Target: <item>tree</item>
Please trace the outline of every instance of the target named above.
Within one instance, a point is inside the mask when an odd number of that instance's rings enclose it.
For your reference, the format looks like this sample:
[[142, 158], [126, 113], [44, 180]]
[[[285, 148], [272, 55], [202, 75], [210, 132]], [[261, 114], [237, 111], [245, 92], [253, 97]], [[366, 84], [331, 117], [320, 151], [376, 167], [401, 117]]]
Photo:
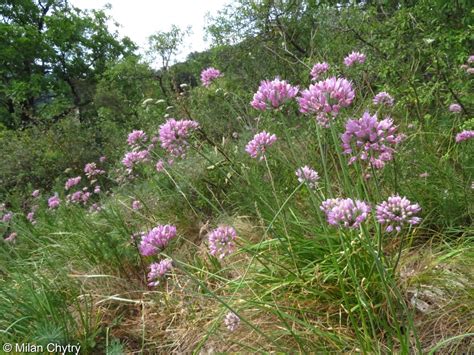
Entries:
[[91, 105], [96, 82], [105, 69], [108, 62], [132, 53], [136, 47], [128, 38], [119, 39], [117, 32], [111, 33], [107, 27], [108, 16], [102, 11], [83, 11], [70, 6], [67, 0], [4, 0], [0, 5], [0, 121], [10, 128], [16, 128], [38, 123], [45, 120], [55, 121], [75, 110], [81, 120], [85, 119], [87, 110]]

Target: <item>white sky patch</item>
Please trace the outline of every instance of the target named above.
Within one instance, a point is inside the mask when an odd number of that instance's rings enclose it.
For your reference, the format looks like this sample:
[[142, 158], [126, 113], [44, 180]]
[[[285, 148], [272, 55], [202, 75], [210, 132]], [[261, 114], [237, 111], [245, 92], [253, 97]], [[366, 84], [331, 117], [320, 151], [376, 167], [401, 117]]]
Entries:
[[[210, 44], [204, 41], [204, 33], [205, 17], [208, 12], [212, 15], [232, 0], [69, 0], [70, 4], [81, 9], [102, 9], [107, 4], [112, 4], [112, 9], [105, 12], [122, 26], [117, 31], [123, 36], [129, 36], [140, 48], [139, 52], [143, 54], [147, 45], [147, 37], [158, 31], [169, 31], [173, 23], [184, 30], [188, 26], [192, 26], [192, 34], [188, 36], [178, 55], [178, 60], [184, 60], [189, 53], [195, 51], [202, 51], [208, 49]], [[111, 30], [116, 28], [110, 26]]]

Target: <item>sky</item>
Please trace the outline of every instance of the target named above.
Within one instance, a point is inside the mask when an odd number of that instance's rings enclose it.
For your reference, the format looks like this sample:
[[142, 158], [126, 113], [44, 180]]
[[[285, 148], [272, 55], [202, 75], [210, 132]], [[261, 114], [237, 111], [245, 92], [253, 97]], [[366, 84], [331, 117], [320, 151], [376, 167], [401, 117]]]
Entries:
[[102, 9], [107, 3], [111, 5], [112, 9], [105, 12], [121, 25], [117, 30], [121, 35], [130, 37], [140, 47], [140, 52], [143, 53], [147, 43], [147, 37], [158, 31], [169, 31], [172, 24], [176, 25], [184, 30], [188, 26], [192, 26], [192, 34], [187, 38], [177, 59], [184, 60], [187, 54], [194, 51], [202, 51], [209, 48], [209, 43], [204, 42], [204, 33], [205, 17], [208, 12], [213, 15], [226, 4], [231, 0], [69, 0], [70, 4], [81, 9]]

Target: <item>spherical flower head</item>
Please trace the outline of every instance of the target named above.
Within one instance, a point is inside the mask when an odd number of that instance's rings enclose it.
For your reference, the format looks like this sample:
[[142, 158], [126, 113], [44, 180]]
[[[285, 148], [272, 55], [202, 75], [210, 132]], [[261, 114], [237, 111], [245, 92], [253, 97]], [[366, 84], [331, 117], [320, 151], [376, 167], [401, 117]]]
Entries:
[[362, 64], [365, 62], [366, 58], [365, 54], [358, 52], [357, 52], [354, 51], [344, 58], [344, 63], [346, 67], [350, 67], [356, 63]]
[[101, 191], [101, 187], [98, 185], [97, 184], [94, 188], [94, 192], [95, 194], [99, 194]]
[[317, 172], [308, 166], [304, 166], [302, 167], [297, 169], [296, 172], [296, 176], [298, 177], [298, 181], [301, 183], [306, 183], [309, 188], [312, 189], [316, 188], [317, 184], [317, 183], [320, 178]]
[[160, 160], [158, 160], [155, 166], [156, 171], [158, 172], [162, 172], [164, 169], [164, 162], [161, 158]]
[[474, 74], [474, 68], [469, 68], [465, 71], [469, 74]]
[[156, 287], [164, 276], [171, 271], [172, 267], [173, 267], [171, 259], [164, 259], [157, 263], [152, 263], [150, 266], [150, 270], [147, 276], [148, 284], [151, 287]]
[[355, 94], [351, 82], [343, 78], [332, 77], [318, 82], [302, 92], [300, 97], [297, 100], [299, 104], [299, 111], [306, 114], [314, 114], [319, 124], [324, 127], [329, 127], [329, 116], [335, 117], [337, 116], [341, 108], [349, 106], [355, 98]]
[[386, 92], [380, 92], [374, 97], [373, 102], [376, 105], [383, 105], [388, 107], [392, 107], [394, 103], [394, 99]]
[[106, 156], [102, 156], [99, 158], [99, 162], [103, 163], [107, 160]]
[[83, 191], [77, 191], [69, 195], [67, 195], [67, 201], [73, 203], [77, 203], [82, 202], [83, 194], [84, 194]]
[[139, 248], [140, 253], [144, 256], [151, 256], [155, 254], [160, 250], [164, 249], [172, 238], [176, 237], [176, 227], [172, 225], [159, 225], [143, 235], [140, 243]]
[[362, 222], [366, 220], [370, 211], [370, 206], [365, 201], [353, 200], [349, 198], [345, 199], [337, 198], [339, 199], [330, 199], [323, 202], [320, 208], [324, 212], [325, 212], [328, 223], [337, 227], [354, 228], [358, 228]]
[[36, 191], [35, 189], [32, 193], [32, 197], [35, 198], [39, 197], [40, 195], [40, 191], [38, 188]]
[[312, 80], [317, 80], [320, 75], [328, 71], [330, 67], [328, 63], [324, 62], [319, 62], [321, 63], [316, 63], [311, 70], [310, 74], [312, 78]]
[[145, 143], [147, 139], [147, 136], [145, 132], [141, 130], [133, 130], [128, 136], [127, 141], [128, 145], [132, 147], [136, 147], [140, 145]]
[[102, 208], [101, 207], [98, 203], [95, 203], [91, 205], [89, 209], [89, 212], [92, 213], [101, 211]]
[[451, 103], [449, 107], [449, 111], [454, 113], [458, 113], [462, 111], [462, 107], [459, 104], [455, 103]]
[[399, 195], [395, 195], [388, 198], [387, 200], [376, 206], [376, 218], [378, 222], [386, 226], [385, 230], [390, 233], [394, 230], [400, 232], [403, 226], [407, 224], [414, 225], [419, 224], [422, 219], [414, 215], [421, 211], [419, 204], [413, 204], [405, 197], [400, 197]]
[[474, 138], [474, 130], [465, 130], [457, 134], [455, 139], [456, 143], [459, 143], [463, 141], [469, 140], [473, 138]]
[[13, 212], [8, 212], [3, 215], [1, 221], [2, 219], [2, 222], [6, 223], [10, 221], [11, 220], [13, 216]]
[[372, 116], [366, 111], [359, 120], [350, 119], [346, 124], [346, 130], [341, 137], [342, 141], [343, 153], [352, 155], [349, 161], [349, 165], [353, 163], [357, 160], [368, 162], [378, 169], [384, 168], [386, 162], [393, 159], [394, 147], [404, 139], [404, 135], [396, 135], [397, 127], [393, 125], [393, 119], [387, 118], [379, 122], [376, 115]]
[[133, 202], [132, 200], [132, 205], [131, 205], [133, 210], [139, 210], [142, 206], [141, 202], [138, 200], [134, 200]]
[[65, 190], [69, 190], [71, 187], [75, 186], [80, 183], [81, 179], [82, 179], [81, 176], [76, 176], [78, 177], [70, 178], [68, 179], [65, 184]]
[[36, 223], [35, 218], [35, 213], [32, 211], [28, 213], [26, 217], [29, 222], [33, 224], [35, 224]]
[[49, 209], [55, 209], [59, 207], [61, 201], [60, 200], [57, 194], [55, 194], [55, 195], [49, 198], [48, 201], [48, 205]]
[[16, 238], [17, 238], [17, 234], [16, 232], [12, 232], [8, 237], [3, 240], [6, 242], [11, 242], [11, 243], [15, 242]]
[[225, 317], [224, 319], [224, 323], [228, 330], [232, 332], [236, 330], [238, 327], [240, 323], [240, 319], [236, 314], [232, 312], [228, 312]]
[[135, 165], [139, 163], [144, 162], [148, 159], [150, 153], [146, 150], [142, 150], [140, 151], [134, 151], [125, 153], [124, 157], [122, 160], [122, 164], [127, 168], [131, 170], [135, 167]]
[[97, 168], [97, 164], [93, 162], [91, 163], [87, 163], [84, 168], [84, 171], [88, 179], [92, 179], [94, 177], [98, 175], [104, 174], [105, 172], [104, 170], [100, 169]]
[[209, 233], [209, 246], [210, 254], [217, 257], [221, 259], [235, 251], [235, 241], [237, 234], [234, 228], [229, 226], [220, 226]]
[[219, 77], [223, 76], [223, 75], [218, 69], [211, 67], [204, 69], [201, 73], [201, 81], [204, 87], [209, 87], [214, 80]]
[[261, 82], [259, 87], [257, 91], [254, 95], [251, 106], [258, 110], [264, 111], [267, 109], [276, 109], [297, 95], [299, 88], [291, 85], [285, 81], [278, 78], [275, 78], [273, 81], [265, 80]]
[[175, 157], [183, 157], [185, 154], [189, 146], [188, 140], [193, 132], [199, 128], [199, 123], [192, 120], [176, 120], [172, 118], [166, 121], [159, 129], [159, 139], [161, 143], [161, 147], [165, 149], [170, 154]]
[[468, 57], [467, 62], [470, 64], [474, 63], [474, 55], [472, 55]]
[[271, 146], [277, 139], [277, 138], [274, 134], [270, 134], [264, 131], [255, 135], [253, 139], [248, 143], [245, 150], [253, 159], [258, 158], [261, 160], [264, 158], [267, 148]]

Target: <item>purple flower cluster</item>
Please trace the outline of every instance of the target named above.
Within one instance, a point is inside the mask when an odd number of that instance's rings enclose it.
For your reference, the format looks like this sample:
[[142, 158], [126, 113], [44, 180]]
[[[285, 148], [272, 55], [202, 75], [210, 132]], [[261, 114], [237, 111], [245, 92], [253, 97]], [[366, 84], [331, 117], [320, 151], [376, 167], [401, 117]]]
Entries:
[[212, 231], [209, 235], [209, 244], [210, 254], [217, 257], [221, 259], [230, 254], [235, 250], [235, 240], [237, 236], [236, 232], [234, 228], [229, 226], [220, 226]]
[[312, 80], [317, 80], [321, 74], [322, 74], [328, 71], [330, 67], [328, 63], [324, 62], [319, 62], [321, 63], [316, 63], [312, 68], [310, 74], [312, 78]]
[[133, 151], [125, 153], [124, 157], [122, 160], [123, 165], [129, 170], [130, 173], [136, 164], [143, 162], [147, 160], [149, 156], [149, 152], [146, 150], [142, 150], [140, 151]]
[[455, 139], [457, 144], [463, 141], [469, 140], [473, 138], [474, 138], [474, 130], [465, 130], [457, 134]]
[[331, 78], [318, 82], [302, 92], [301, 97], [296, 100], [298, 100], [300, 112], [308, 114], [316, 114], [317, 122], [324, 127], [328, 127], [329, 123], [328, 115], [335, 117], [337, 116], [341, 108], [349, 106], [355, 98], [355, 94], [351, 82], [343, 78], [330, 77]]
[[34, 190], [31, 195], [33, 198], [38, 198], [40, 195], [40, 190], [36, 189], [38, 190]]
[[164, 259], [157, 263], [152, 263], [149, 268], [150, 268], [150, 271], [147, 276], [148, 284], [151, 287], [155, 287], [159, 285], [160, 279], [162, 279], [167, 273], [171, 271], [172, 267], [173, 267], [171, 259]]
[[97, 168], [97, 164], [94, 162], [90, 163], [87, 163], [84, 168], [84, 171], [88, 179], [91, 179], [98, 175], [105, 174], [105, 171]]
[[127, 141], [128, 145], [132, 147], [136, 147], [141, 145], [145, 143], [147, 140], [147, 136], [145, 132], [141, 130], [133, 130], [128, 136]]
[[211, 85], [212, 81], [213, 81], [217, 78], [223, 76], [223, 75], [218, 69], [211, 67], [204, 69], [201, 73], [201, 81], [203, 85], [203, 86], [208, 87]]
[[51, 209], [55, 209], [59, 207], [61, 201], [60, 200], [57, 194], [56, 192], [56, 194], [49, 198], [48, 201], [48, 207]]
[[77, 185], [81, 182], [81, 176], [76, 176], [78, 177], [70, 178], [68, 179], [65, 184], [65, 190], [68, 190], [73, 187]]
[[373, 102], [376, 105], [383, 105], [389, 107], [393, 106], [394, 102], [394, 99], [386, 92], [380, 92], [374, 97]]
[[159, 225], [147, 233], [142, 235], [142, 238], [140, 242], [139, 249], [140, 253], [144, 256], [151, 256], [157, 253], [161, 249], [165, 248], [170, 240], [176, 236], [176, 227], [172, 225]]
[[387, 232], [391, 232], [395, 229], [396, 231], [400, 232], [403, 225], [406, 224], [414, 225], [420, 223], [421, 218], [414, 216], [414, 215], [422, 210], [418, 204], [412, 204], [406, 197], [402, 197], [395, 195], [388, 198], [387, 200], [376, 206], [376, 217], [378, 222], [387, 226], [385, 230]]
[[349, 161], [350, 165], [358, 159], [369, 162], [377, 169], [383, 168], [386, 162], [392, 160], [395, 151], [393, 147], [402, 141], [405, 136], [396, 134], [397, 127], [393, 125], [392, 119], [388, 118], [378, 122], [376, 115], [372, 116], [366, 111], [359, 120], [349, 120], [346, 124], [346, 130], [342, 136], [342, 145], [345, 154], [351, 154], [352, 156]]
[[264, 111], [271, 108], [275, 109], [279, 107], [297, 95], [299, 88], [291, 85], [284, 80], [280, 80], [277, 76], [273, 81], [265, 80], [261, 82], [259, 87], [257, 91], [254, 95], [251, 104], [251, 106], [258, 110]]
[[238, 327], [240, 323], [240, 318], [233, 312], [228, 312], [225, 317], [224, 319], [224, 323], [228, 330], [232, 332], [236, 330]]
[[12, 219], [13, 215], [13, 212], [9, 211], [7, 212], [2, 216], [1, 220], [3, 223], [7, 223], [8, 222]]
[[310, 189], [312, 189], [316, 188], [318, 180], [320, 178], [317, 172], [308, 166], [304, 166], [302, 167], [297, 169], [296, 172], [296, 176], [298, 177], [298, 181], [301, 183], [306, 183]]
[[358, 228], [362, 222], [366, 220], [370, 211], [370, 207], [365, 201], [338, 198], [336, 199], [330, 199], [323, 201], [320, 208], [326, 215], [327, 220], [329, 224], [339, 227], [352, 228]]
[[253, 158], [258, 158], [263, 159], [265, 155], [267, 147], [271, 146], [277, 139], [277, 138], [274, 134], [270, 134], [264, 131], [255, 135], [253, 139], [248, 143], [245, 149], [248, 154]]
[[462, 107], [459, 104], [455, 103], [451, 103], [449, 107], [449, 111], [454, 113], [458, 113], [462, 111]]
[[354, 51], [344, 58], [344, 62], [345, 66], [350, 67], [354, 64], [357, 63], [362, 64], [365, 62], [366, 58], [365, 54], [358, 52], [354, 52]]
[[80, 190], [66, 196], [67, 200], [67, 201], [71, 203], [83, 203], [84, 205], [87, 204], [88, 201], [91, 195], [91, 193], [87, 191], [82, 191]]
[[193, 131], [197, 130], [199, 127], [199, 123], [195, 121], [191, 120], [176, 120], [171, 118], [161, 125], [159, 129], [159, 139], [161, 143], [161, 147], [165, 149], [170, 155], [177, 157], [183, 157], [187, 150], [189, 145], [188, 140]]
[[139, 200], [136, 200], [132, 201], [132, 202], [131, 206], [133, 210], [137, 210], [141, 209], [142, 205], [140, 201]]

